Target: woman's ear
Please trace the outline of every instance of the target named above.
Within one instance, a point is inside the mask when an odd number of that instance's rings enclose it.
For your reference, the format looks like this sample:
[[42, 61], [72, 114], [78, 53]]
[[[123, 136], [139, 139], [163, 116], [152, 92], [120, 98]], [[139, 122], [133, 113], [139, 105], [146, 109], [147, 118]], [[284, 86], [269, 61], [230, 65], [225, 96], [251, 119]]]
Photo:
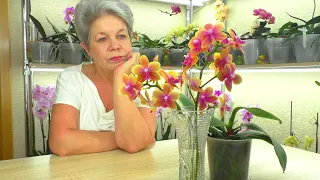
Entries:
[[87, 54], [91, 57], [91, 55], [89, 51], [88, 45], [83, 41], [82, 40], [80, 44], [81, 46], [84, 50], [85, 50]]

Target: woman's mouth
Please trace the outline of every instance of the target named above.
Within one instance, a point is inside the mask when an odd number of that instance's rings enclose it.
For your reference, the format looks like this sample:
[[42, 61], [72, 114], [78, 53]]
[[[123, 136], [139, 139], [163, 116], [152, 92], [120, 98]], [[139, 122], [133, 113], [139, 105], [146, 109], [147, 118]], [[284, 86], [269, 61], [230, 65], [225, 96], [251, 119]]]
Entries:
[[114, 62], [118, 62], [122, 61], [123, 57], [124, 56], [115, 56], [109, 59]]

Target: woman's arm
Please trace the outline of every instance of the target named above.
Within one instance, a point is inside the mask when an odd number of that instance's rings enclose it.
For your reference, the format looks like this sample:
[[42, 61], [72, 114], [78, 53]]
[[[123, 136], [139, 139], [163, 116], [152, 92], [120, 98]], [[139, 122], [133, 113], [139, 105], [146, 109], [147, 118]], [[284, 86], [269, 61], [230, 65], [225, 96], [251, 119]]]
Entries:
[[52, 119], [50, 123], [50, 127], [49, 146], [51, 151], [55, 154], [62, 156], [99, 152], [107, 151], [119, 148], [115, 140], [115, 133], [113, 132], [89, 131], [79, 130], [79, 120], [80, 116], [78, 110], [72, 106], [63, 104], [54, 104], [52, 112]]
[[113, 100], [115, 119], [115, 137], [117, 145], [122, 149], [123, 149], [130, 153], [134, 153], [143, 149], [147, 147], [154, 142], [155, 128], [155, 122], [156, 116], [154, 112], [150, 114], [151, 108], [137, 108], [136, 104], [132, 101], [126, 96], [118, 94], [118, 90], [124, 85], [123, 78], [123, 74], [126, 73], [131, 72], [131, 67], [135, 65], [139, 62], [140, 57], [140, 53], [132, 53], [132, 56], [124, 63], [120, 65], [115, 69], [113, 79]]

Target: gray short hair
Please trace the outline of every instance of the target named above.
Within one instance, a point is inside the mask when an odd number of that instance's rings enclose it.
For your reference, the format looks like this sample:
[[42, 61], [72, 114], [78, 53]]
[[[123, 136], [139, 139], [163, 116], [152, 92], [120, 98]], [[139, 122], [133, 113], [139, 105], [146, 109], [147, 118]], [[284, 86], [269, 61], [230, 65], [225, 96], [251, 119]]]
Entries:
[[93, 22], [104, 14], [111, 14], [115, 15], [119, 17], [125, 21], [127, 26], [128, 32], [130, 36], [131, 37], [133, 29], [133, 24], [134, 20], [133, 18], [133, 14], [129, 6], [121, 0], [82, 0], [76, 5], [75, 12], [75, 28], [78, 36], [80, 40], [86, 42], [84, 43], [89, 44], [90, 32], [90, 28]]

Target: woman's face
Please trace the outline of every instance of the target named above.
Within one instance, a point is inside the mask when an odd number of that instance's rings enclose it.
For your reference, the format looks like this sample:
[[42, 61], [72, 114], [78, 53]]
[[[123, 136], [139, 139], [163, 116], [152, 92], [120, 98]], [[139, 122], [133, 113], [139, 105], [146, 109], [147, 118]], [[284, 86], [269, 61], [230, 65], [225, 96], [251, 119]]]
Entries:
[[99, 18], [95, 20], [92, 24], [90, 32], [90, 41], [88, 51], [89, 55], [93, 58], [94, 62], [101, 68], [105, 70], [114, 70], [114, 68], [118, 66], [127, 60], [128, 54], [132, 52], [132, 50], [130, 38], [126, 24], [122, 19], [114, 15], [104, 15]]

